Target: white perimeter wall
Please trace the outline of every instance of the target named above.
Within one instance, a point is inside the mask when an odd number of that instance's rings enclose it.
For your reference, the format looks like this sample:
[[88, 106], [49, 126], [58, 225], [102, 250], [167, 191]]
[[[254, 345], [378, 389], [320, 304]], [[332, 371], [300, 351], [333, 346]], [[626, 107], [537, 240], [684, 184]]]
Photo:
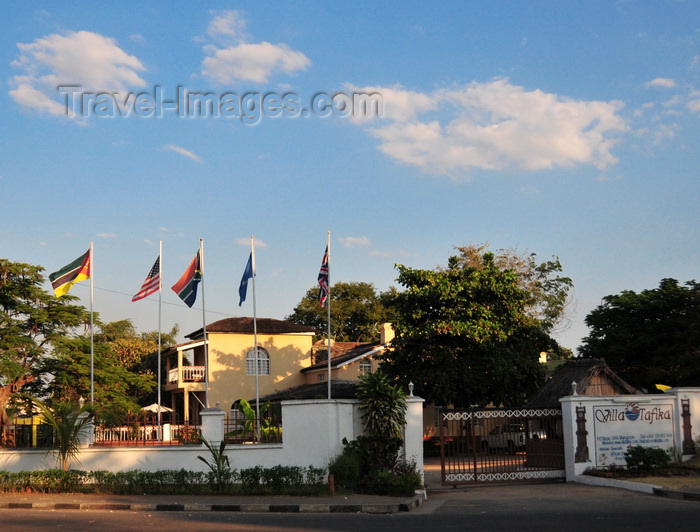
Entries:
[[[309, 401], [282, 401], [283, 444], [256, 444], [230, 445], [225, 449], [232, 467], [239, 470], [256, 466], [271, 467], [278, 465], [326, 467], [332, 459], [343, 451], [342, 439], [346, 437], [349, 442], [362, 434], [362, 424], [357, 400], [313, 400]], [[155, 447], [82, 447], [77, 461], [71, 461], [71, 469], [121, 471], [137, 469], [148, 471], [183, 468], [194, 471], [208, 471], [207, 467], [197, 456], [209, 457], [209, 452], [203, 445], [179, 446]], [[0, 470], [15, 472], [44, 469], [56, 467], [55, 453], [47, 454], [46, 450], [0, 450]], [[416, 461], [419, 471], [423, 474], [422, 441], [422, 399], [413, 396], [407, 400], [408, 408], [405, 434], [404, 457]], [[202, 434], [213, 444], [217, 446], [223, 437], [223, 424], [224, 412], [217, 409], [208, 409], [203, 414]]]

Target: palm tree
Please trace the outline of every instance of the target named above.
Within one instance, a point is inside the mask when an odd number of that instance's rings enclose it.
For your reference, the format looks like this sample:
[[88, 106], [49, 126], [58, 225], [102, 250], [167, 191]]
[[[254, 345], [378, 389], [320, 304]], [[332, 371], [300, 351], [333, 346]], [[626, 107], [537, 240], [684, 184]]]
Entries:
[[407, 404], [405, 399], [406, 395], [399, 385], [392, 383], [382, 370], [361, 376], [357, 389], [357, 396], [360, 401], [361, 416], [367, 433], [372, 436], [390, 438], [401, 438], [406, 421]]
[[53, 447], [58, 453], [58, 462], [62, 470], [67, 471], [70, 458], [77, 459], [80, 449], [80, 438], [85, 433], [95, 416], [93, 408], [89, 403], [82, 405], [69, 402], [59, 402], [52, 408], [40, 400], [27, 396], [19, 396], [34, 404], [39, 408], [46, 421], [53, 429]]

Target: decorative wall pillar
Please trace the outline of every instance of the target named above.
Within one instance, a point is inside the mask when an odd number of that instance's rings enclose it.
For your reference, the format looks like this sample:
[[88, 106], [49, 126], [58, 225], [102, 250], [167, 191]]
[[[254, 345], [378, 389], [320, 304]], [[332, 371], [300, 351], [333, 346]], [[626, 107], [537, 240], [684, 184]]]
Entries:
[[682, 449], [682, 453], [686, 455], [692, 454], [696, 454], [695, 445], [692, 436], [692, 432], [690, 404], [690, 399], [681, 399], [681, 407], [682, 411], [681, 415], [682, 419], [682, 428], [683, 434]]
[[586, 407], [581, 406], [576, 408], [576, 441], [575, 462], [578, 463], [590, 461], [589, 454], [589, 449], [587, 443], [588, 432], [586, 429]]
[[202, 435], [212, 446], [218, 446], [224, 438], [224, 422], [225, 412], [218, 408], [205, 408], [200, 413], [202, 425], [201, 431]]
[[415, 461], [417, 469], [422, 477], [424, 473], [423, 448], [423, 407], [424, 399], [414, 396], [406, 397], [407, 408], [406, 417], [406, 425], [404, 431], [404, 447], [405, 459], [411, 461]]
[[[92, 420], [90, 420], [84, 425], [78, 434], [78, 445], [81, 447], [86, 447], [94, 445], [94, 424]], [[86, 411], [78, 415], [79, 420], [85, 419], [89, 415]]]

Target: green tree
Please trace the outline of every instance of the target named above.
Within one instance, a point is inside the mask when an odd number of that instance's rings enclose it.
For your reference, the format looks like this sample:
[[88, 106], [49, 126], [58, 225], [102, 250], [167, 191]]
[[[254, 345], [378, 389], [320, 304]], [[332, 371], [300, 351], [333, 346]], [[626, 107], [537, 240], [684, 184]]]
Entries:
[[[56, 340], [52, 356], [44, 358], [40, 366], [42, 372], [40, 394], [47, 396], [47, 400], [51, 405], [66, 402], [77, 402], [81, 397], [87, 400], [90, 396], [90, 340], [88, 335]], [[156, 384], [152, 372], [139, 373], [132, 371], [124, 365], [109, 345], [101, 342], [94, 342], [94, 381], [95, 403], [99, 405], [109, 405], [113, 411], [122, 415], [138, 412], [140, 408], [139, 401], [154, 389]]]
[[598, 307], [589, 313], [585, 321], [591, 331], [579, 348], [579, 354], [585, 357], [604, 358], [610, 367], [632, 385], [655, 392], [655, 384], [674, 386], [700, 386], [700, 284], [690, 280], [681, 286], [676, 279], [661, 279], [658, 288], [636, 292], [627, 290], [615, 295], [606, 296]]
[[89, 314], [84, 307], [72, 303], [78, 298], [67, 295], [57, 299], [42, 287], [44, 280], [43, 267], [0, 259], [0, 427], [6, 422], [6, 407], [13, 394], [18, 392], [37, 379], [40, 369], [40, 363], [59, 341], [72, 334], [89, 321]]
[[395, 296], [394, 306], [398, 316], [395, 325], [396, 336], [392, 343], [394, 349], [382, 354], [382, 369], [405, 386], [412, 380], [418, 394], [438, 405], [468, 406], [472, 404], [485, 405], [489, 403], [511, 405], [520, 404], [539, 387], [544, 377], [544, 371], [538, 361], [539, 352], [556, 348], [556, 342], [549, 337], [542, 323], [527, 312], [531, 294], [521, 286], [519, 273], [512, 269], [498, 267], [493, 254], [485, 253], [478, 267], [465, 266], [459, 257], [450, 257], [448, 267], [435, 270], [412, 269], [399, 265], [398, 283], [406, 289]]
[[[569, 277], [561, 276], [562, 266], [557, 256], [548, 261], [538, 262], [536, 253], [526, 252], [520, 252], [515, 249], [499, 249], [493, 256], [493, 263], [502, 270], [511, 270], [517, 274], [517, 283], [527, 294], [525, 309], [528, 314], [537, 319], [543, 328], [551, 330], [566, 320], [566, 310], [569, 299], [569, 292], [574, 284]], [[457, 261], [460, 267], [479, 269], [483, 267], [483, 255], [489, 247], [488, 243], [465, 246], [455, 246], [458, 252]]]
[[[387, 302], [393, 298], [396, 289], [391, 289], [384, 293], [377, 294], [375, 287], [371, 283], [359, 282], [339, 282], [332, 285], [330, 297], [331, 303], [331, 332], [337, 341], [371, 342], [377, 340], [380, 323], [393, 321], [394, 314]], [[327, 309], [319, 304], [319, 287], [312, 287], [306, 294], [286, 319], [292, 322], [325, 331], [327, 327]]]
[[[139, 333], [129, 318], [104, 324], [100, 324], [99, 333], [95, 335], [95, 340], [108, 346], [111, 353], [126, 370], [147, 379], [155, 379], [158, 372], [158, 331], [150, 331]], [[161, 350], [175, 344], [179, 328], [175, 324], [171, 330], [161, 332]], [[136, 397], [141, 404], [147, 404], [155, 402], [157, 398], [157, 389], [154, 385], [150, 392], [141, 393]], [[166, 362], [163, 358], [161, 362], [161, 380], [166, 379]], [[161, 382], [161, 386], [165, 383]]]

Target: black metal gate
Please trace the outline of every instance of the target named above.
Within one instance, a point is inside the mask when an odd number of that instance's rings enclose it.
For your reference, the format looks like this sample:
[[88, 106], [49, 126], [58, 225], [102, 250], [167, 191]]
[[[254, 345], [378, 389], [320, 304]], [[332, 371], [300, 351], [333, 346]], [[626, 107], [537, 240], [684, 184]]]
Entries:
[[440, 428], [442, 485], [470, 484], [482, 482], [511, 482], [529, 480], [556, 479], [564, 478], [564, 449], [562, 433], [562, 415], [560, 409], [471, 409], [467, 410], [441, 410], [439, 414]]

